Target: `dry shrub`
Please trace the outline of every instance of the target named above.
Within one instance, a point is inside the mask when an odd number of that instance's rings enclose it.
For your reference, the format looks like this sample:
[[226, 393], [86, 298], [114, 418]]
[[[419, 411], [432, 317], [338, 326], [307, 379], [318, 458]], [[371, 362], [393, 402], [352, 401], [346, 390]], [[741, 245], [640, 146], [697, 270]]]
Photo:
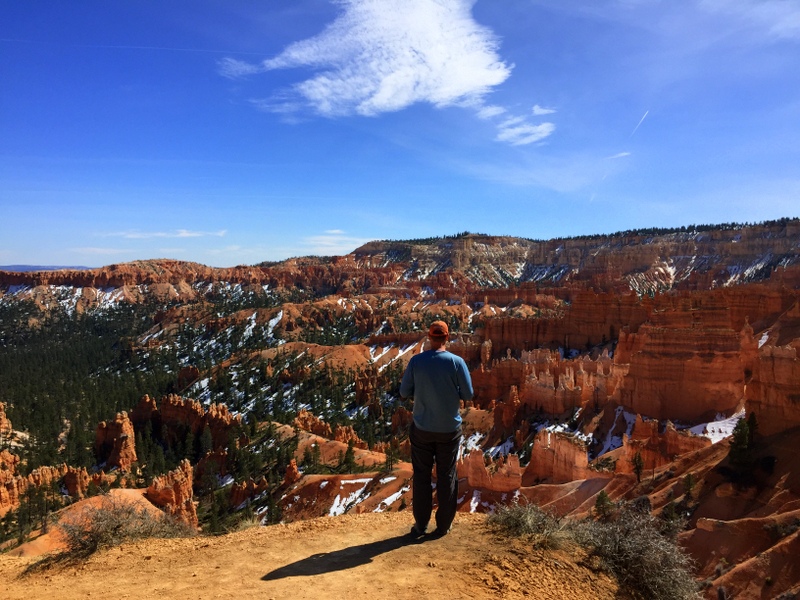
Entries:
[[262, 526], [261, 519], [258, 515], [250, 515], [252, 516], [247, 516], [238, 521], [231, 531], [236, 532], [245, 531], [249, 529], [258, 527]]
[[489, 523], [503, 530], [509, 535], [530, 537], [534, 547], [549, 549], [561, 548], [565, 542], [571, 539], [571, 534], [568, 529], [569, 522], [564, 520], [534, 504], [524, 504], [515, 503], [508, 505], [500, 506], [488, 519]]
[[645, 600], [686, 600], [699, 598], [697, 584], [692, 575], [692, 561], [673, 540], [661, 533], [659, 520], [648, 513], [623, 505], [613, 519], [605, 521], [582, 520], [576, 521], [561, 519], [533, 504], [514, 504], [498, 508], [488, 521], [512, 535], [532, 535], [540, 547], [554, 548], [568, 540], [578, 544], [600, 559], [603, 566], [614, 575], [620, 584], [635, 597]]
[[72, 558], [84, 558], [101, 549], [114, 547], [126, 542], [147, 538], [163, 538], [188, 537], [196, 533], [193, 528], [163, 513], [151, 511], [128, 500], [109, 494], [102, 496], [98, 506], [90, 505], [59, 526], [63, 532], [67, 547], [65, 554]]
[[650, 600], [673, 600], [698, 598], [697, 585], [692, 575], [692, 560], [671, 538], [662, 534], [658, 520], [650, 514], [624, 507], [615, 520], [601, 523], [587, 520], [576, 531], [578, 541], [591, 550], [616, 577], [618, 581], [638, 597]]

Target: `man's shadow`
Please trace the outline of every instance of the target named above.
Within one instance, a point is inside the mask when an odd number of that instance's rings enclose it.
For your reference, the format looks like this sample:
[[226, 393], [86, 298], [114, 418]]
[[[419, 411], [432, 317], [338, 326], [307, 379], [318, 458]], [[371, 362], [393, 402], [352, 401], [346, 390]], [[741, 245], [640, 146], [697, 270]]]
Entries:
[[318, 553], [276, 569], [268, 573], [261, 578], [265, 582], [295, 576], [311, 576], [354, 568], [371, 562], [374, 557], [384, 553], [392, 551], [404, 546], [423, 543], [432, 536], [417, 538], [407, 535], [402, 535], [391, 538], [325, 553]]

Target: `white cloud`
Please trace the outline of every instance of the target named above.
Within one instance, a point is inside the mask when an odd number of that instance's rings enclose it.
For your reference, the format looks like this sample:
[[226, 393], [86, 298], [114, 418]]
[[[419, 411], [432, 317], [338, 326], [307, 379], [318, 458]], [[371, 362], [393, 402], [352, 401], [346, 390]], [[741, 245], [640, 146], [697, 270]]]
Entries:
[[[492, 31], [476, 22], [470, 12], [475, 0], [332, 0], [342, 8], [342, 13], [318, 35], [290, 44], [278, 55], [255, 65], [228, 57], [219, 63], [220, 74], [236, 78], [279, 69], [304, 68], [313, 70], [313, 74], [288, 89], [278, 90], [269, 97], [250, 100], [258, 109], [281, 115], [285, 122], [298, 122], [301, 114], [311, 112], [327, 117], [370, 116], [402, 110], [416, 103], [429, 103], [439, 108], [453, 106], [474, 110], [477, 117], [484, 120], [508, 115], [507, 108], [483, 102], [486, 96], [510, 76], [512, 67], [498, 56], [499, 43]], [[534, 124], [521, 117], [513, 117], [498, 124], [496, 140], [514, 145], [526, 145], [543, 139], [553, 133], [555, 125], [551, 123]], [[531, 109], [534, 116], [552, 115], [556, 110], [536, 105]]]
[[[325, 116], [338, 116], [356, 114], [369, 116], [402, 109], [418, 102], [427, 102], [438, 107], [473, 104], [508, 78], [511, 68], [497, 55], [498, 42], [492, 31], [474, 21], [471, 12], [472, 0], [339, 0], [343, 13], [319, 35], [289, 45], [280, 55], [256, 65], [229, 58], [219, 62], [220, 73], [231, 78], [277, 69], [308, 67], [318, 70], [315, 75], [295, 85], [292, 91], [312, 110]], [[274, 105], [284, 111], [291, 103], [284, 99], [280, 102], [264, 101], [262, 108]]]
[[116, 255], [129, 253], [130, 249], [111, 248], [93, 247], [82, 247], [80, 248], [74, 248], [70, 251], [84, 255]]
[[484, 106], [477, 111], [477, 116], [482, 119], [486, 119], [491, 118], [503, 114], [507, 111], [502, 107], [494, 105], [490, 105], [488, 106]]
[[311, 236], [303, 239], [303, 243], [308, 253], [319, 255], [326, 255], [331, 256], [348, 254], [362, 245], [373, 240], [366, 238], [360, 238], [347, 236], [345, 231], [340, 230], [328, 230], [321, 235]]
[[509, 119], [498, 125], [498, 133], [496, 139], [499, 141], [504, 141], [516, 146], [521, 145], [525, 145], [540, 141], [549, 136], [555, 131], [555, 124], [548, 122], [535, 125], [528, 123], [521, 117], [515, 117]]
[[541, 107], [541, 106], [537, 104], [532, 107], [532, 114], [536, 116], [540, 116], [552, 114], [558, 112], [554, 109]]
[[262, 72], [264, 70], [259, 66], [236, 59], [227, 57], [218, 61], [218, 70], [221, 75], [233, 79], [247, 76]]
[[126, 239], [143, 239], [166, 238], [185, 238], [208, 237], [223, 237], [227, 234], [227, 230], [221, 230], [214, 232], [194, 231], [183, 229], [179, 229], [171, 232], [143, 232], [134, 230], [104, 234], [103, 237], [120, 237]]
[[626, 151], [625, 151], [606, 157], [608, 160], [612, 160], [627, 157], [631, 155], [631, 153]]

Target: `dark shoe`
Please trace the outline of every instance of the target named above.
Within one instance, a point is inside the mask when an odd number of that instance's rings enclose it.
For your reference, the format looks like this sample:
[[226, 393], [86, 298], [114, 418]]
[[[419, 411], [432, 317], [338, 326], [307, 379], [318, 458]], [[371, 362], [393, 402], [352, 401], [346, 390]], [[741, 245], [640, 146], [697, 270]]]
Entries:
[[431, 534], [431, 537], [435, 537], [437, 538], [442, 537], [446, 535], [450, 532], [450, 527], [449, 527], [445, 530], [441, 529], [437, 527]]
[[409, 533], [410, 536], [416, 538], [423, 537], [425, 534], [425, 527], [421, 527], [416, 523], [411, 529]]

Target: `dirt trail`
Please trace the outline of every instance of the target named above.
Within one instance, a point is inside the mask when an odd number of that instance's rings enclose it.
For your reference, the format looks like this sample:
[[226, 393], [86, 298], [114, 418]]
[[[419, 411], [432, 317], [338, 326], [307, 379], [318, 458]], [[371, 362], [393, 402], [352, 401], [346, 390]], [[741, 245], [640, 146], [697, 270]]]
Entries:
[[388, 597], [392, 600], [417, 600], [421, 598], [474, 599], [620, 599], [615, 581], [580, 564], [574, 551], [535, 551], [518, 540], [510, 542], [490, 531], [483, 515], [459, 515], [450, 534], [439, 539], [428, 537], [416, 543], [406, 535], [411, 525], [410, 513], [353, 515], [251, 529], [223, 536], [170, 540], [148, 540], [99, 553], [79, 565], [57, 565], [26, 575], [24, 570], [38, 559], [0, 556], [0, 597], [8, 600], [71, 599], [101, 598], [105, 600], [179, 598], [253, 598], [333, 600]]

